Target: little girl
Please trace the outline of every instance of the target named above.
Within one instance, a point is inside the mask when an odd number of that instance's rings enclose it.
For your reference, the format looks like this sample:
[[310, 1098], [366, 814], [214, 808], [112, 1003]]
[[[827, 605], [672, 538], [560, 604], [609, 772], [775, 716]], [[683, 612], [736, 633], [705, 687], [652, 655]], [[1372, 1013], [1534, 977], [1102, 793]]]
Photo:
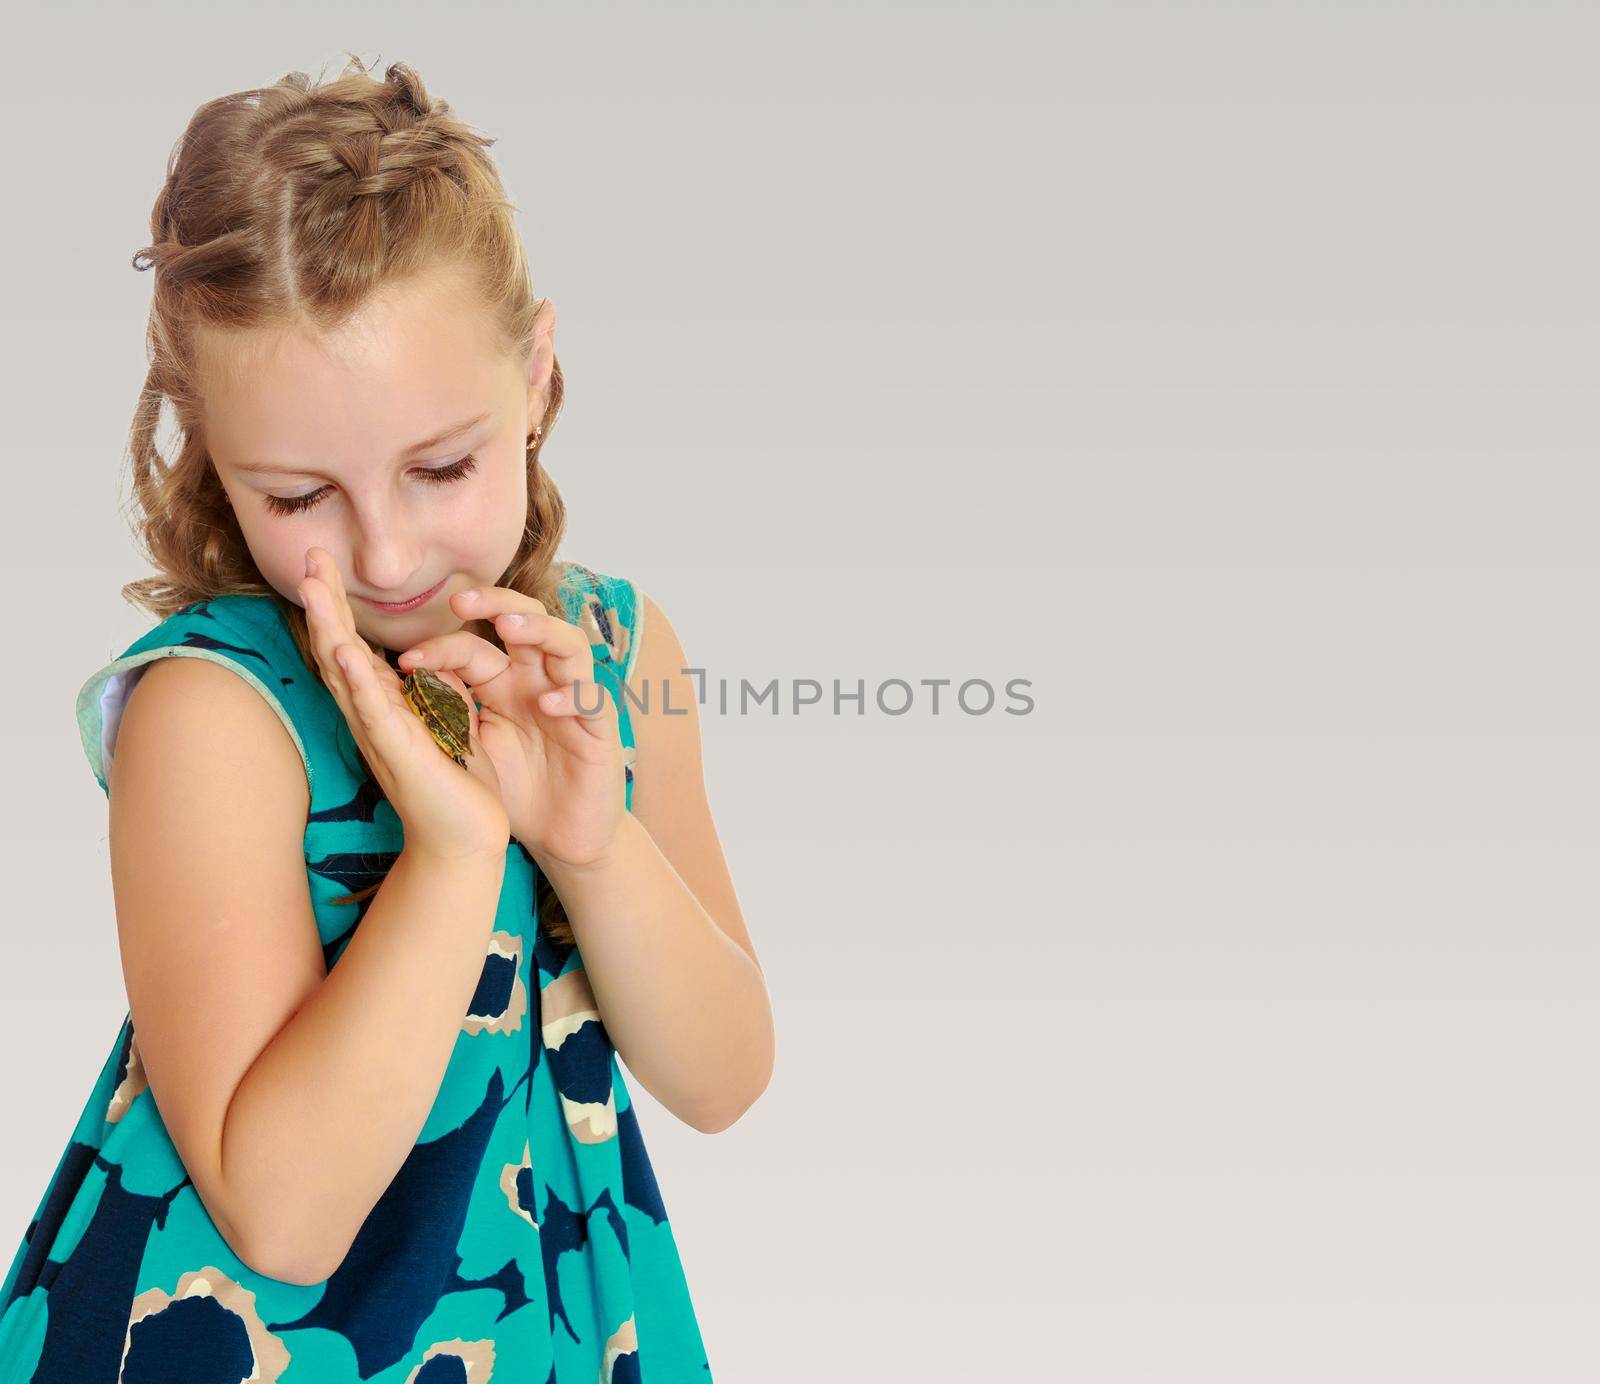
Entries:
[[[704, 1384], [711, 1376], [679, 1255], [617, 1057], [674, 1114], [706, 1133], [731, 1125], [765, 1090], [774, 1057], [771, 1007], [707, 806], [687, 658], [663, 612], [626, 580], [556, 560], [565, 510], [539, 459], [563, 400], [550, 303], [533, 297], [510, 202], [479, 138], [400, 63], [379, 81], [356, 60], [327, 84], [300, 74], [201, 106], [174, 152], [137, 267], [155, 271], [148, 374], [133, 431], [134, 498], [155, 576], [124, 591], [162, 621], [84, 684], [76, 707], [86, 753], [109, 799], [111, 868], [129, 1013], [0, 1288], [0, 1384], [339, 1384], [343, 1381]], [[177, 424], [169, 456], [158, 455], [154, 432], [164, 401]], [[690, 713], [651, 714], [653, 684]], [[452, 699], [466, 743], [447, 730]]]

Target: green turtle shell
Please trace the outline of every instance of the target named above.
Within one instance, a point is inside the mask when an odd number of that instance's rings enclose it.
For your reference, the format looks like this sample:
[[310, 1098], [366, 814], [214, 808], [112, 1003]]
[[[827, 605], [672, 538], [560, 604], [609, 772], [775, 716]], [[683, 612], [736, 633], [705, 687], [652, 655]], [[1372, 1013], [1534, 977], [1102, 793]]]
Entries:
[[403, 692], [408, 705], [421, 720], [439, 747], [459, 765], [465, 767], [465, 754], [471, 754], [468, 708], [461, 695], [427, 668], [419, 667], [407, 674], [403, 682]]

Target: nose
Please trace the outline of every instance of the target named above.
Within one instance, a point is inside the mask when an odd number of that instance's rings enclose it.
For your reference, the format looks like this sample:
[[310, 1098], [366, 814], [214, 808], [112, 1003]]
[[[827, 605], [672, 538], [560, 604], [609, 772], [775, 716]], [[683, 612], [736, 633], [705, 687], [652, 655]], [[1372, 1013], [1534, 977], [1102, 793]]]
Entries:
[[383, 600], [401, 600], [417, 594], [423, 574], [420, 569], [421, 550], [412, 531], [398, 514], [393, 512], [364, 527], [352, 550], [352, 570], [362, 594]]

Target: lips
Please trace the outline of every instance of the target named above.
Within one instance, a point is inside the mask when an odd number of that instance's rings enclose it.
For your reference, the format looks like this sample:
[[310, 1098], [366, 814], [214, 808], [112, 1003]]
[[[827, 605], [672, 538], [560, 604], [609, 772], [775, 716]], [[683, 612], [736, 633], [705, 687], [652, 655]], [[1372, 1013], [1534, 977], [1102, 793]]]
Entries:
[[441, 578], [439, 582], [418, 595], [400, 602], [384, 602], [362, 596], [360, 599], [377, 609], [389, 613], [403, 613], [418, 608], [429, 600], [442, 588], [445, 579]]

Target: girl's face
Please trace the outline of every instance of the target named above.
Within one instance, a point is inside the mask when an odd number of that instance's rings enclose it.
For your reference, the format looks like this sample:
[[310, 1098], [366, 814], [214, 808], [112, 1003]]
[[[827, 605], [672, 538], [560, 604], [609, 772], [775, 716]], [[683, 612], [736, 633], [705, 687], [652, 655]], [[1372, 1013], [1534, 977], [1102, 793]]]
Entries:
[[[338, 560], [358, 630], [373, 645], [401, 652], [423, 638], [464, 627], [447, 602], [454, 592], [497, 583], [521, 545], [527, 513], [526, 439], [543, 415], [553, 356], [553, 309], [546, 303], [532, 356], [520, 364], [501, 355], [485, 309], [448, 277], [429, 277], [386, 292], [333, 335], [312, 336], [308, 327], [289, 334], [207, 338], [203, 427], [212, 460], [255, 563], [266, 582], [292, 603], [305, 572], [306, 549], [320, 545]], [[438, 590], [414, 610], [391, 613], [370, 602], [402, 602], [438, 584]], [[482, 621], [466, 626], [488, 638]]]

